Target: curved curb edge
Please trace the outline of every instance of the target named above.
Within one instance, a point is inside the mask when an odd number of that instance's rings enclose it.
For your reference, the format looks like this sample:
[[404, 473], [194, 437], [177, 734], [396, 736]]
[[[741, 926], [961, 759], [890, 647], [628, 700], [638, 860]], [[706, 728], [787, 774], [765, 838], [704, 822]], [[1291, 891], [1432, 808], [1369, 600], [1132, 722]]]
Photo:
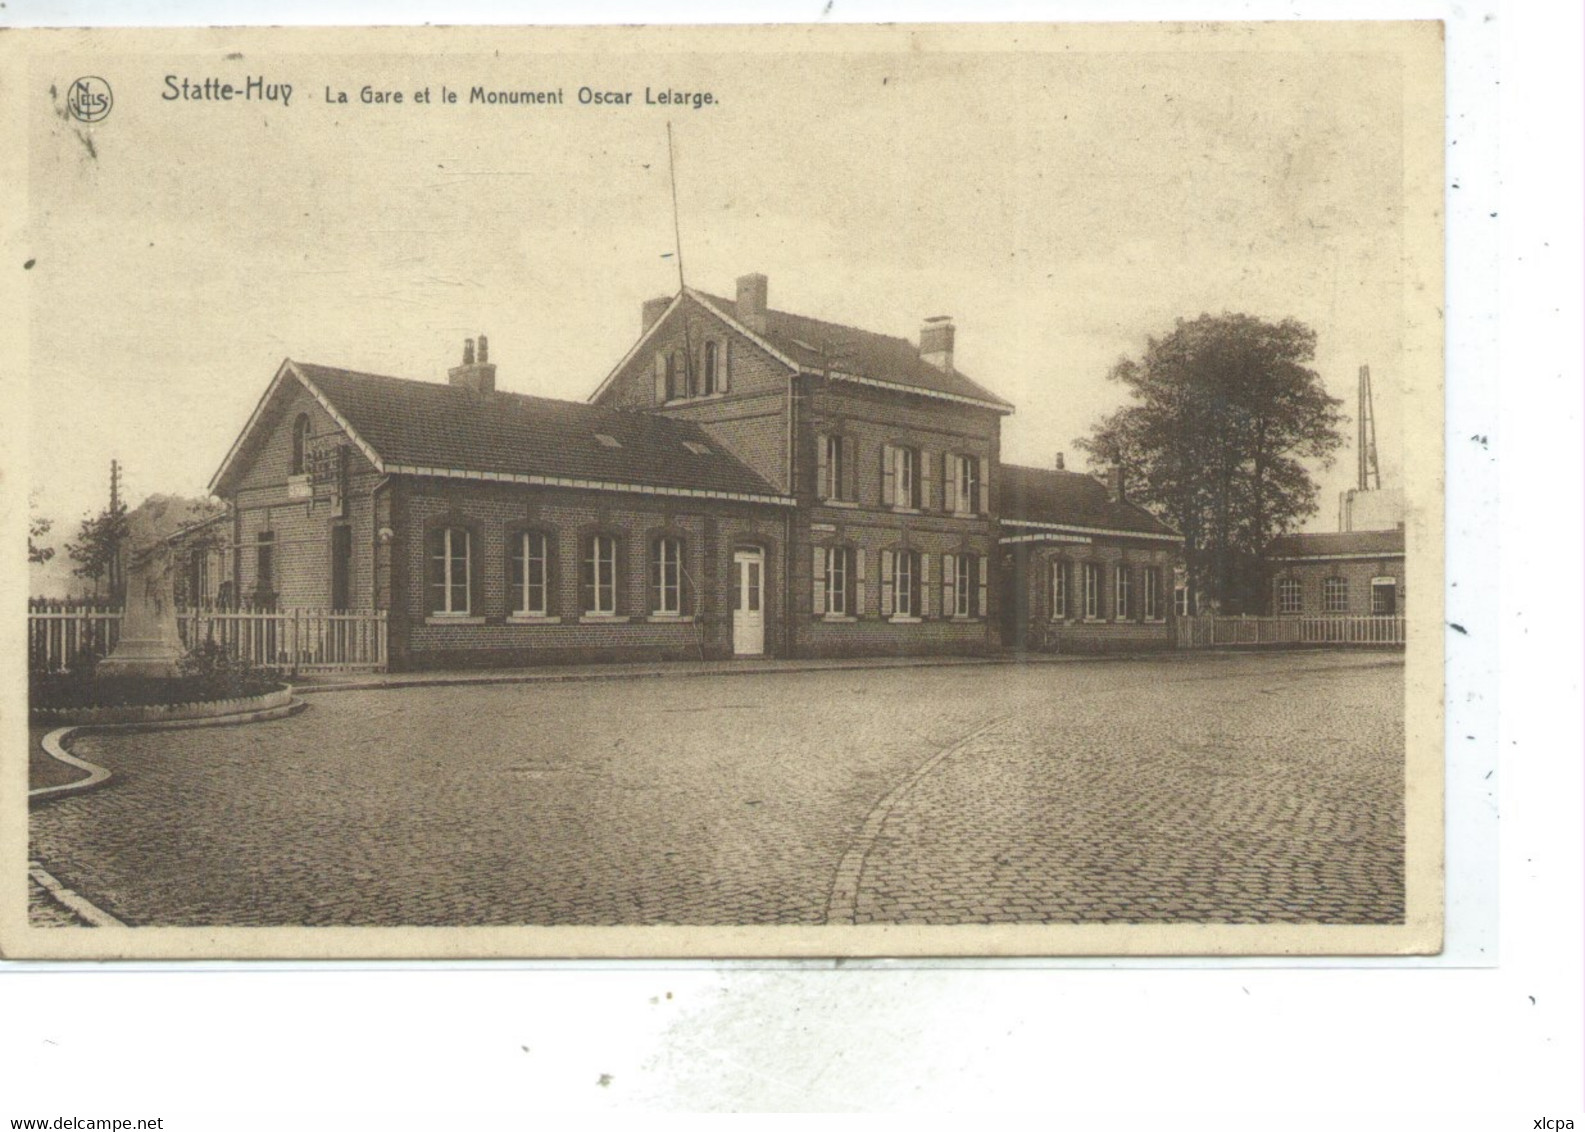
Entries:
[[1009, 721], [1012, 716], [1000, 716], [984, 723], [939, 751], [878, 801], [866, 817], [859, 831], [838, 863], [826, 909], [825, 924], [856, 924], [858, 894], [867, 858], [890, 814], [914, 786], [943, 762], [975, 741]]
[[45, 870], [38, 861], [29, 861], [28, 876], [35, 883], [56, 903], [91, 927], [128, 927], [126, 923], [97, 906], [73, 890], [67, 887]]

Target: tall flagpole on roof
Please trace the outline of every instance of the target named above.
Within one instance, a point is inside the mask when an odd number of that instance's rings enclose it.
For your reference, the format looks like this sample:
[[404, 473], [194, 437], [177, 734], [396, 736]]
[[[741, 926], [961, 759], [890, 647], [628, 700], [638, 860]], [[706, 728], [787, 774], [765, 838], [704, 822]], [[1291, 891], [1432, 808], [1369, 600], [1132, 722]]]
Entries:
[[[680, 231], [680, 210], [678, 204], [675, 154], [671, 122], [667, 120], [668, 156], [674, 225], [674, 239], [679, 281], [679, 298], [686, 289]], [[693, 375], [693, 362], [687, 314], [683, 311], [684, 356], [683, 379], [686, 385], [686, 395], [692, 396], [695, 390]]]

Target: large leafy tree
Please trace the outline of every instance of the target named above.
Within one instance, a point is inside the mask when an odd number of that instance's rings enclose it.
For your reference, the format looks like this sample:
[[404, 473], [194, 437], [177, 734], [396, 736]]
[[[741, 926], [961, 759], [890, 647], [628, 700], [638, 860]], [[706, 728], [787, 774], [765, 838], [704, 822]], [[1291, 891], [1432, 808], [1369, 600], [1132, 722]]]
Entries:
[[119, 603], [123, 596], [123, 582], [121, 568], [121, 550], [131, 531], [126, 504], [120, 503], [106, 508], [97, 515], [82, 520], [76, 541], [67, 544], [67, 553], [74, 563], [73, 574], [93, 581], [96, 595], [102, 582], [106, 583], [111, 602]]
[[1313, 368], [1315, 333], [1294, 319], [1271, 323], [1241, 313], [1178, 321], [1171, 334], [1150, 339], [1143, 358], [1119, 360], [1108, 377], [1128, 388], [1133, 401], [1102, 420], [1078, 446], [1100, 462], [1122, 468], [1133, 499], [1178, 528], [1184, 536], [1191, 594], [1228, 612], [1259, 612], [1266, 604], [1261, 555], [1268, 542], [1316, 512], [1318, 488], [1309, 466], [1329, 467], [1341, 442], [1342, 402], [1327, 393]]

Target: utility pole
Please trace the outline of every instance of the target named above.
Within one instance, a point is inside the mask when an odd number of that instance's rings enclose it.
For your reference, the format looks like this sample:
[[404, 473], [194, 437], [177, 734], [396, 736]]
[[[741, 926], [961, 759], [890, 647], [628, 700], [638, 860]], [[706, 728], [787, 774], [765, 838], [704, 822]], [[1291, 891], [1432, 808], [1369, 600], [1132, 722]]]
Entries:
[[1359, 373], [1358, 474], [1358, 491], [1379, 490], [1381, 486], [1376, 444], [1376, 436], [1369, 365], [1361, 365]]
[[124, 600], [122, 557], [122, 540], [119, 536], [121, 509], [121, 469], [117, 460], [113, 458], [111, 463], [109, 520], [111, 525], [110, 530], [114, 537], [112, 552], [107, 565], [110, 595], [113, 602], [120, 604]]

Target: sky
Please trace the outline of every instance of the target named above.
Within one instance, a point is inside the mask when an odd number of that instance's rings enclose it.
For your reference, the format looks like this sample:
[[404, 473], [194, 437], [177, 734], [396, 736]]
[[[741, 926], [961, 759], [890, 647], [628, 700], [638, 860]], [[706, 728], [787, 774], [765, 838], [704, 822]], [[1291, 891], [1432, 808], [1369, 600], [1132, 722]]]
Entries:
[[[28, 306], [32, 497], [62, 532], [105, 502], [111, 458], [120, 461], [130, 502], [155, 492], [200, 495], [284, 357], [439, 381], [469, 335], [488, 333], [500, 389], [580, 400], [590, 394], [638, 336], [641, 302], [677, 288], [666, 126], [673, 126], [682, 253], [689, 285], [730, 296], [739, 274], [767, 274], [771, 306], [915, 339], [925, 316], [954, 316], [958, 368], [1019, 407], [1003, 426], [1003, 459], [1048, 467], [1101, 417], [1124, 401], [1107, 371], [1185, 318], [1226, 311], [1303, 321], [1318, 333], [1315, 368], [1352, 417], [1358, 365], [1371, 364], [1383, 482], [1397, 485], [1405, 457], [1399, 397], [1405, 367], [1403, 80], [1400, 56], [1339, 35], [1271, 48], [1234, 29], [1111, 29], [1103, 34], [1004, 28], [961, 34], [783, 32], [777, 41], [743, 34], [498, 33], [451, 41], [445, 54], [376, 53], [315, 33], [236, 53], [223, 33], [196, 34], [180, 54], [40, 58], [31, 73]], [[173, 81], [291, 84], [291, 102], [165, 99]], [[79, 73], [101, 75], [115, 91], [111, 115], [88, 127], [61, 113], [60, 95]], [[1353, 426], [1322, 488], [1312, 529], [1335, 529], [1338, 491], [1354, 485]], [[469, 106], [471, 86], [563, 91], [561, 106]], [[703, 108], [645, 105], [645, 88], [711, 93]], [[627, 105], [579, 105], [580, 88], [632, 93]], [[405, 93], [402, 105], [362, 103], [363, 86]]]

